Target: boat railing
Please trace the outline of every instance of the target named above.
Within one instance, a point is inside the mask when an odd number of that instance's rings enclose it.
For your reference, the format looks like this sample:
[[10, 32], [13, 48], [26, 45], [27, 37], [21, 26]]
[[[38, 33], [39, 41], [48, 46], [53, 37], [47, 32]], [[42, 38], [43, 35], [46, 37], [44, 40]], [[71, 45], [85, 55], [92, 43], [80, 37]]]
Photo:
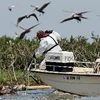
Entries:
[[[51, 62], [47, 63], [46, 68], [48, 71], [67, 71], [65, 72], [73, 71], [73, 69], [78, 68], [82, 68], [80, 69], [85, 68], [90, 68], [94, 70], [94, 68], [95, 62], [90, 62], [76, 61], [72, 61], [74, 62], [61, 63], [57, 63]], [[59, 66], [59, 64], [60, 64], [60, 65]]]
[[95, 64], [95, 62], [88, 62], [80, 61], [76, 61], [73, 63], [77, 65], [76, 66], [89, 68], [94, 68]]
[[75, 66], [80, 67], [84, 67], [88, 68], [86, 67], [90, 68], [94, 68], [95, 62], [87, 62], [79, 61], [75, 61], [73, 62], [69, 62], [64, 65], [60, 66], [62, 65], [56, 64], [57, 65], [51, 64], [46, 65], [50, 67], [52, 66], [57, 67], [55, 66], [59, 67], [63, 67], [62, 66], [66, 68], [67, 67], [74, 67]]
[[[87, 68], [88, 67], [89, 68], [93, 68], [95, 74], [96, 73], [100, 73], [100, 62], [83, 62], [77, 61], [75, 62], [79, 64], [80, 63], [84, 65], [84, 66], [82, 66]], [[87, 65], [85, 66], [84, 64], [85, 64]]]
[[[94, 72], [95, 73], [99, 73], [100, 71], [100, 62], [96, 63], [97, 62], [91, 62], [77, 61], [72, 62], [75, 64], [73, 65], [67, 65], [69, 66], [64, 65], [66, 66], [62, 65], [64, 66], [58, 65], [51, 65], [49, 64], [48, 66], [51, 70], [51, 67], [54, 72], [56, 69], [56, 67], [59, 68], [60, 71], [62, 67], [66, 69], [66, 67], [68, 71], [70, 68], [70, 70], [74, 68], [75, 67], [79, 67], [83, 68], [81, 67], [86, 68], [93, 68]], [[30, 67], [33, 68], [38, 69], [39, 69], [39, 64], [35, 62], [37, 61], [35, 59], [33, 64], [32, 62], [28, 68], [29, 71]], [[32, 66], [33, 67], [31, 67], [31, 66]]]
[[[30, 71], [31, 68], [35, 68], [35, 69], [39, 68], [39, 64], [37, 63], [35, 58], [33, 59], [32, 60], [29, 65], [27, 69], [27, 71]], [[33, 62], [34, 60], [34, 64]]]

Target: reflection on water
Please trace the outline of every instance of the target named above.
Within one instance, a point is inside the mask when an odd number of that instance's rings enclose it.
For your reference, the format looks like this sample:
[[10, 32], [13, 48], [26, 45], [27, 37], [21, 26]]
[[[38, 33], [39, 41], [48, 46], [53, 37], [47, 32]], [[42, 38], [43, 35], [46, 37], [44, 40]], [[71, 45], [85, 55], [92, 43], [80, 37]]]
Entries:
[[11, 95], [6, 95], [0, 96], [0, 100], [100, 100], [100, 97], [81, 97], [76, 95], [72, 95], [70, 94], [57, 91], [56, 91], [53, 89], [47, 89], [43, 90], [32, 90], [22, 91], [18, 91], [17, 94]]

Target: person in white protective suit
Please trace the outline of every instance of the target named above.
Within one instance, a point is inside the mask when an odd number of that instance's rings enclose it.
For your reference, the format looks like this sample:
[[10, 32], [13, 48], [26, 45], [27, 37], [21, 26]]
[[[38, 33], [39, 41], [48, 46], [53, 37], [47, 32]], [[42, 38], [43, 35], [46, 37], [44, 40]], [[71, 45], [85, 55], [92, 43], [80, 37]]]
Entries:
[[[48, 31], [49, 30], [43, 31], [41, 30], [36, 33], [37, 34], [37, 38], [41, 41], [40, 42], [39, 46], [36, 52], [35, 53], [34, 55], [33, 53], [33, 57], [37, 58], [48, 53], [48, 51], [62, 51], [61, 47], [59, 46], [58, 41], [61, 41], [61, 37], [60, 34], [59, 34], [56, 32], [52, 30]], [[46, 67], [45, 61], [45, 57], [44, 59], [41, 63], [39, 68], [41, 69], [45, 69], [46, 68], [45, 65]]]

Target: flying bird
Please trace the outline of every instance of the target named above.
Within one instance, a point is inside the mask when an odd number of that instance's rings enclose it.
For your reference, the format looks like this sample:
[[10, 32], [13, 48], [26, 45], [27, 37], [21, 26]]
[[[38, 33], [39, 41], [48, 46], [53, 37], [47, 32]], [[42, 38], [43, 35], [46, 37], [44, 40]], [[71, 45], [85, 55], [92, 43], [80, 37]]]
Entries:
[[44, 14], [46, 12], [42, 11], [52, 2], [47, 2], [49, 3], [46, 3], [42, 6], [41, 7], [30, 5], [30, 6], [35, 8], [34, 11], [36, 10], [41, 13]]
[[92, 12], [90, 11], [86, 11], [82, 12], [74, 11], [76, 12], [71, 11], [67, 11], [63, 10], [64, 12], [68, 12], [74, 14], [72, 13], [76, 14], [81, 15], [85, 13]]
[[13, 5], [11, 6], [9, 6], [8, 9], [9, 11], [13, 11], [11, 10], [16, 6]]
[[24, 30], [20, 35], [20, 36], [17, 38], [21, 40], [22, 39], [23, 39], [26, 34], [27, 33], [31, 32], [31, 29], [34, 28], [40, 24], [41, 23], [37, 24], [28, 28], [29, 29], [22, 28], [24, 27], [18, 26], [18, 27]]
[[76, 12], [72, 13], [71, 17], [65, 19], [60, 22], [61, 23], [65, 22], [66, 21], [73, 20], [74, 19], [78, 21], [76, 22], [81, 22], [82, 19], [88, 19], [88, 18], [83, 16], [83, 14], [90, 12], [91, 11], [85, 11], [83, 12], [78, 12], [80, 13]]
[[35, 13], [31, 13], [33, 14], [27, 14], [18, 18], [17, 21], [16, 25], [17, 27], [19, 23], [25, 18], [27, 18], [27, 19], [31, 17], [31, 16], [35, 17], [38, 22], [39, 20]]

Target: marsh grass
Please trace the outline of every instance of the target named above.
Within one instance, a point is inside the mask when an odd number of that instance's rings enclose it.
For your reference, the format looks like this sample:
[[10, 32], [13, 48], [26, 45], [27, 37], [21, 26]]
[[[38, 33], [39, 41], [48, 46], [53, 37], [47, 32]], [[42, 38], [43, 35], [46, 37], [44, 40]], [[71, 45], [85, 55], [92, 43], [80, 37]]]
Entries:
[[[30, 77], [28, 77], [28, 73], [26, 72], [21, 71], [23, 70], [17, 70], [15, 71], [16, 77], [17, 80], [15, 80], [13, 73], [9, 73], [11, 74], [9, 75], [7, 70], [3, 71], [0, 71], [0, 84], [9, 85], [18, 85], [22, 84], [29, 85], [37, 85], [37, 83]], [[38, 81], [41, 83], [39, 84], [43, 84], [40, 79], [36, 74], [30, 72], [29, 74]]]

